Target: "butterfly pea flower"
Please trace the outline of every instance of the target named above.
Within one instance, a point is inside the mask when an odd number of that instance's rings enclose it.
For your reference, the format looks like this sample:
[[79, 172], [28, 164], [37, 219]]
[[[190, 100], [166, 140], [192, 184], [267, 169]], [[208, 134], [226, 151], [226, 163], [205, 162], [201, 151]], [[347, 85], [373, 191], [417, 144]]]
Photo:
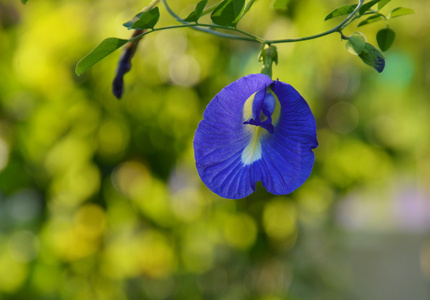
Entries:
[[317, 147], [316, 128], [315, 120], [308, 105], [301, 95], [289, 84], [272, 79], [263, 74], [252, 74], [241, 78], [222, 89], [211, 101], [204, 112], [203, 119], [199, 124], [194, 137], [194, 151], [197, 170], [202, 180], [210, 190], [224, 198], [237, 199], [244, 198], [256, 190], [256, 183], [260, 181], [267, 191], [276, 195], [289, 194], [302, 185], [310, 175], [314, 162], [314, 154], [312, 150]]

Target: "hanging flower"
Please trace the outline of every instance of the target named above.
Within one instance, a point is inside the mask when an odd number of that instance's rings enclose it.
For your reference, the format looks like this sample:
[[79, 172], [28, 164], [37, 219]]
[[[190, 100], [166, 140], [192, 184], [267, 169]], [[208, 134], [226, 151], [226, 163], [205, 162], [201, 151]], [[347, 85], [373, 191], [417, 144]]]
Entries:
[[268, 76], [261, 74], [251, 74], [232, 83], [219, 92], [208, 105], [195, 134], [194, 143], [195, 159], [198, 172], [203, 182], [215, 193], [222, 197], [234, 199], [244, 198], [255, 191], [256, 182], [261, 181], [263, 185], [270, 193], [278, 195], [291, 193], [305, 182], [310, 175], [314, 162], [314, 155], [312, 149], [317, 148], [316, 129], [315, 120], [307, 103], [297, 91], [290, 85], [277, 80], [273, 81]]

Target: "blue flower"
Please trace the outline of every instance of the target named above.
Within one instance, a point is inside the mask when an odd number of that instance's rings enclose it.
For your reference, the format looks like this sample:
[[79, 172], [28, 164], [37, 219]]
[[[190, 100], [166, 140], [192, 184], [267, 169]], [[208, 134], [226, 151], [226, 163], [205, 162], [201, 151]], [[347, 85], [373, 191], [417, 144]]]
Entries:
[[310, 175], [314, 162], [314, 154], [312, 150], [318, 146], [316, 135], [316, 123], [309, 106], [300, 94], [291, 85], [278, 81], [272, 81], [268, 76], [261, 74], [251, 74], [236, 81], [227, 86], [218, 93], [208, 105], [203, 115], [204, 119], [199, 123], [194, 140], [194, 148], [197, 170], [203, 182], [215, 193], [225, 198], [237, 199], [246, 197], [254, 191], [257, 182], [261, 181], [266, 190], [275, 195], [288, 194], [292, 192], [304, 183]]

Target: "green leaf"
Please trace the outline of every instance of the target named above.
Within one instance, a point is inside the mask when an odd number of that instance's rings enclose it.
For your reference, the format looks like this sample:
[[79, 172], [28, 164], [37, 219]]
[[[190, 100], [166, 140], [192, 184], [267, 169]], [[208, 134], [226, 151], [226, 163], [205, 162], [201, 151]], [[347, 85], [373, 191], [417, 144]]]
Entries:
[[217, 6], [211, 15], [211, 18], [214, 23], [218, 25], [225, 26], [235, 27], [241, 16], [241, 13], [244, 7], [245, 0], [224, 0], [221, 4]]
[[131, 20], [123, 24], [123, 26], [127, 27], [129, 29], [153, 29], [157, 22], [158, 22], [160, 15], [158, 7], [154, 7], [154, 8], [144, 12], [142, 12], [138, 14]]
[[77, 63], [75, 70], [76, 75], [80, 75], [92, 66], [105, 57], [124, 45], [128, 42], [128, 40], [116, 38], [108, 38], [104, 40]]
[[336, 17], [344, 15], [348, 15], [352, 13], [357, 6], [356, 4], [352, 5], [344, 5], [335, 9], [329, 14], [325, 17], [325, 21], [330, 19]]
[[132, 25], [135, 23], [133, 22], [136, 22], [142, 13], [137, 14], [132, 20], [131, 20], [127, 22], [122, 24], [125, 27], [130, 30]]
[[361, 8], [359, 10], [359, 14], [362, 15], [377, 3], [381, 0], [372, 0], [367, 3], [363, 4]]
[[393, 43], [395, 39], [395, 33], [392, 29], [388, 28], [384, 28], [386, 29], [381, 29], [377, 34], [377, 42], [379, 47], [382, 51], [386, 51], [390, 48]]
[[389, 18], [392, 19], [392, 18], [415, 13], [414, 10], [408, 8], [402, 7], [398, 7], [394, 9], [390, 12]]
[[194, 11], [189, 14], [187, 18], [185, 18], [185, 21], [188, 22], [197, 22], [198, 20], [202, 15], [204, 9], [208, 1], [209, 0], [201, 0], [196, 6]]
[[363, 62], [370, 66], [380, 73], [384, 70], [385, 64], [385, 59], [381, 51], [380, 51], [369, 43], [366, 43], [364, 48], [362, 52], [359, 55]]
[[29, 1], [27, 0], [21, 0], [22, 3], [25, 4]]
[[381, 14], [375, 14], [377, 15], [373, 15], [362, 21], [356, 26], [359, 27], [376, 22], [384, 20], [385, 17]]
[[256, 0], [250, 0], [246, 5], [244, 10], [240, 18], [242, 18], [250, 9]]
[[391, 0], [381, 0], [378, 4], [378, 10], [382, 9], [385, 5], [389, 3]]
[[160, 17], [159, 8], [155, 7], [152, 9], [142, 13], [137, 21], [133, 23], [134, 24], [130, 27], [133, 29], [153, 29], [154, 27], [157, 23]]
[[346, 44], [346, 48], [350, 53], [354, 55], [358, 55], [362, 53], [365, 47], [366, 42], [366, 38], [364, 34], [360, 32], [354, 32], [349, 38]]
[[291, 0], [274, 0], [273, 5], [272, 5], [274, 9], [286, 9], [290, 1]]

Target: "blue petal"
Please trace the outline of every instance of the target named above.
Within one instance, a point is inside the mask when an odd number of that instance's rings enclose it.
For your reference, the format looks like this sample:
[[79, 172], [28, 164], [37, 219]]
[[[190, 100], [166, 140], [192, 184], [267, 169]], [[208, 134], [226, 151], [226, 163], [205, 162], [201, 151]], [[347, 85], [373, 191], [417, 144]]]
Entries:
[[[204, 117], [197, 128], [194, 140], [195, 159], [198, 172], [203, 182], [214, 192], [222, 197], [236, 199], [243, 198], [255, 191], [256, 182], [261, 181], [264, 187], [273, 194], [287, 194], [295, 190], [309, 177], [314, 161], [313, 148], [317, 147], [315, 120], [307, 104], [297, 91], [289, 85], [278, 81], [274, 82], [264, 74], [253, 74], [242, 78], [230, 84], [214, 97], [205, 110]], [[265, 131], [259, 134], [258, 126], [244, 125], [244, 106], [248, 98], [270, 86], [277, 97], [281, 106], [279, 119], [275, 126], [272, 134]], [[252, 144], [259, 149], [251, 160], [244, 159], [245, 148]], [[265, 107], [260, 102], [260, 110], [272, 113], [274, 109], [269, 102]], [[260, 122], [259, 116], [252, 116]], [[258, 110], [253, 107], [253, 115]]]
[[[275, 105], [276, 101], [274, 97], [271, 93], [266, 91], [266, 89], [261, 89], [263, 90], [258, 91], [255, 96], [252, 103], [252, 118], [242, 124], [248, 124], [265, 128], [268, 132], [273, 133], [274, 131], [274, 127], [272, 123], [272, 115], [275, 109]], [[267, 118], [262, 121], [260, 117]]]
[[273, 91], [278, 98], [281, 105], [281, 113], [278, 124], [276, 126], [273, 135], [268, 136], [262, 143], [262, 159], [253, 163], [264, 165], [261, 167], [270, 170], [269, 176], [264, 173], [256, 174], [254, 181], [261, 181], [264, 187], [270, 192], [277, 195], [291, 193], [305, 182], [311, 173], [314, 162], [314, 154], [312, 150], [318, 146], [316, 135], [316, 122], [308, 105], [301, 95], [290, 85], [282, 82], [276, 81], [272, 86]]

